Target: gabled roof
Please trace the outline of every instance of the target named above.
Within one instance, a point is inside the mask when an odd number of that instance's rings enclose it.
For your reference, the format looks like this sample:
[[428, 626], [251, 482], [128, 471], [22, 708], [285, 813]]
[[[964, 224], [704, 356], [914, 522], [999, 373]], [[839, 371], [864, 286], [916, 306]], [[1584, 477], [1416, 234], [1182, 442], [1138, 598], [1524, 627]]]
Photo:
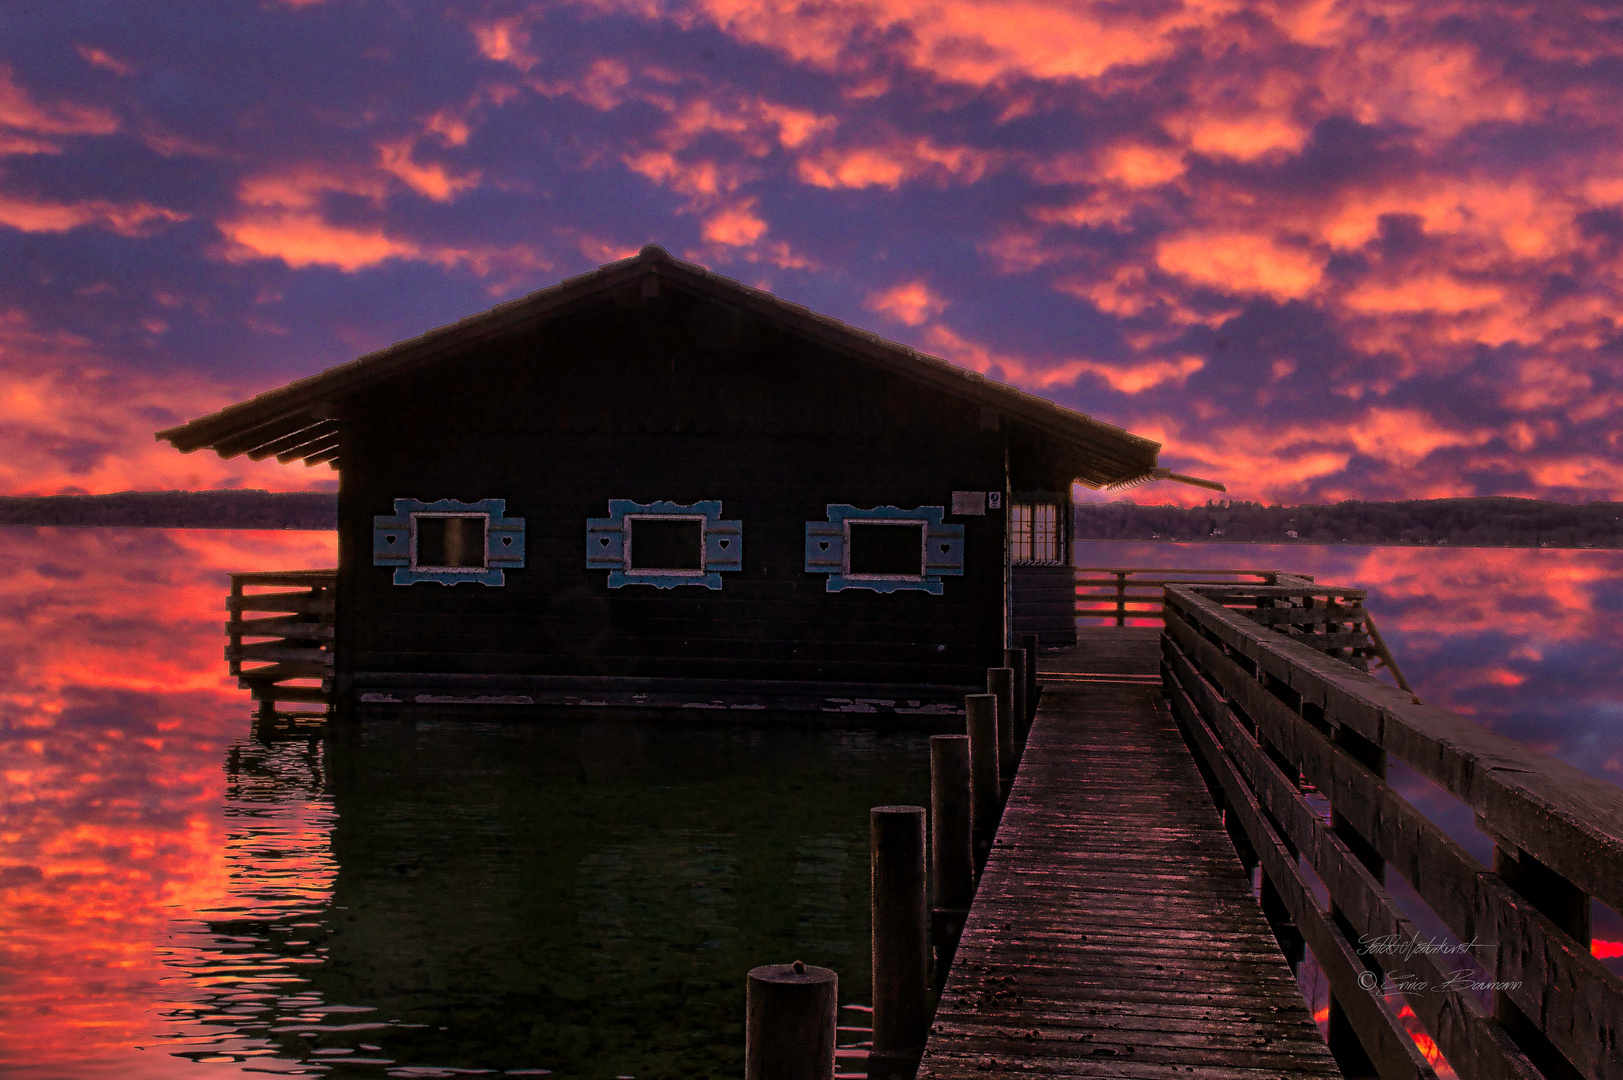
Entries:
[[339, 466], [340, 400], [410, 370], [453, 360], [464, 351], [499, 337], [529, 329], [630, 288], [656, 296], [664, 285], [714, 299], [773, 325], [1000, 414], [1004, 418], [1043, 434], [1048, 453], [1073, 467], [1076, 480], [1093, 487], [1118, 486], [1168, 477], [1167, 470], [1156, 467], [1159, 444], [954, 365], [670, 256], [663, 248], [649, 244], [634, 257], [617, 261], [213, 413], [155, 434], [184, 453], [209, 448], [228, 458], [236, 455]]

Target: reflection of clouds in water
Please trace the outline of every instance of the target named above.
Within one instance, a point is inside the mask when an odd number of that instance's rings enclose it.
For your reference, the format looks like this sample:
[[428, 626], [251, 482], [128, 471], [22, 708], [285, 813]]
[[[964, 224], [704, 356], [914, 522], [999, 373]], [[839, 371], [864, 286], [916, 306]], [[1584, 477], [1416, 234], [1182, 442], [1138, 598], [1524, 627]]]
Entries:
[[8, 1066], [123, 1056], [157, 1026], [146, 1010], [156, 985], [172, 974], [153, 950], [170, 935], [174, 914], [208, 908], [232, 891], [224, 850], [230, 827], [221, 808], [221, 764], [232, 737], [246, 726], [250, 703], [227, 676], [220, 654], [228, 568], [319, 565], [332, 561], [332, 536], [325, 534], [99, 529], [0, 529], [0, 555], [10, 570], [0, 581], [0, 655], [5, 657], [0, 687], [0, 905], [6, 912], [6, 951], [0, 962], [9, 1007], [32, 1021], [8, 1033], [0, 1057]]
[[330, 1043], [335, 1024], [347, 1029], [347, 1037], [376, 1037], [386, 1025], [364, 1016], [371, 1008], [328, 1004], [307, 988], [309, 967], [324, 963], [329, 928], [327, 907], [336, 870], [330, 851], [333, 804], [324, 790], [320, 742], [304, 743], [233, 746], [229, 752], [223, 858], [230, 878], [225, 897], [196, 912], [201, 925], [179, 926], [159, 954], [178, 974], [165, 979], [156, 992], [170, 1026], [152, 1044], [173, 1055], [203, 1062], [253, 1061], [257, 1068], [293, 1070], [293, 1063], [308, 1058], [318, 1042]]
[[1623, 780], [1623, 671], [1617, 661], [1613, 614], [1623, 608], [1623, 551], [1598, 550], [1082, 542], [1077, 545], [1078, 561], [1090, 565], [1279, 569], [1312, 575], [1320, 582], [1368, 589], [1367, 603], [1406, 676], [1423, 699], [1462, 714], [1613, 783]]

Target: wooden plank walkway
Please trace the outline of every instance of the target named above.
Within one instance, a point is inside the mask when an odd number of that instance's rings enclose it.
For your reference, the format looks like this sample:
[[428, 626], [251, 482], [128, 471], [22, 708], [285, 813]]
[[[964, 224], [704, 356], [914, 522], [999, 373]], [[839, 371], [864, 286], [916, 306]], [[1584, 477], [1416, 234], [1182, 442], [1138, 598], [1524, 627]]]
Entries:
[[918, 1077], [933, 1080], [1013, 1072], [1033, 1075], [1218, 1080], [1340, 1076], [1254, 898], [1191, 757], [1150, 678], [1157, 670], [1159, 629], [1085, 632], [1077, 651], [1042, 660], [1042, 703], [938, 1009]]

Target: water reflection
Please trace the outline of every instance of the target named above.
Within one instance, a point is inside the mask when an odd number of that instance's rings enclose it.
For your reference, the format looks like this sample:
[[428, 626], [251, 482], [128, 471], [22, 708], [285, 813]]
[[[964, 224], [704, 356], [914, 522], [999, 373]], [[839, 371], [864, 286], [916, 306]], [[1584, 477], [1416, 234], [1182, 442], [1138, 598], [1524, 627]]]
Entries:
[[718, 1075], [742, 1070], [743, 973], [754, 964], [797, 958], [839, 970], [843, 1000], [867, 1001], [867, 809], [882, 802], [921, 802], [927, 795], [927, 728], [883, 734], [763, 716], [736, 724], [689, 717], [653, 719], [542, 718], [534, 722], [491, 722], [458, 717], [414, 722], [368, 721], [334, 747], [336, 879], [326, 964], [311, 976], [325, 998], [377, 1006], [383, 1015], [424, 1026], [411, 1033], [388, 1032], [385, 1049], [400, 1060], [501, 1068], [544, 1067], [571, 1076]]
[[[843, 1001], [866, 1001], [866, 808], [925, 799], [925, 731], [579, 718], [496, 724], [465, 717], [369, 724], [331, 745], [248, 741], [250, 704], [221, 661], [225, 571], [332, 565], [330, 534], [70, 529], [0, 530], [0, 604], [0, 973], [0, 1071], [22, 1078], [169, 1077], [199, 1061], [200, 1074], [452, 1075], [449, 1069], [555, 1070], [559, 1075], [648, 1076], [738, 1071], [743, 972], [755, 963], [798, 958], [840, 971]], [[1623, 775], [1623, 682], [1611, 622], [1623, 608], [1623, 552], [1598, 552], [1087, 544], [1082, 557], [1093, 564], [1275, 566], [1367, 588], [1383, 629], [1420, 694], [1615, 782]], [[1419, 781], [1401, 780], [1407, 795], [1464, 842], [1481, 843], [1468, 818]], [[1595, 936], [1619, 964], [1623, 925], [1599, 912]]]
[[0, 552], [16, 571], [0, 588], [10, 606], [0, 634], [8, 669], [0, 712], [0, 903], [5, 909], [0, 1070], [22, 1078], [169, 1077], [192, 1061], [211, 1075], [449, 1076], [465, 1070], [609, 1077], [705, 1074], [741, 1068], [744, 971], [757, 963], [797, 958], [841, 971], [843, 1001], [867, 1000], [867, 807], [926, 798], [928, 726], [877, 731], [754, 715], [747, 724], [571, 716], [501, 722], [465, 717], [370, 722], [331, 742], [257, 743], [247, 739], [250, 704], [220, 661], [226, 569], [330, 564], [330, 536], [91, 530], [0, 530]]
[[1312, 575], [1320, 581], [1369, 589], [1368, 605], [1409, 681], [1423, 699], [1466, 716], [1612, 783], [1623, 783], [1623, 663], [1619, 663], [1616, 626], [1623, 617], [1623, 551], [1283, 545], [1080, 542], [1076, 559], [1086, 565], [1210, 567], [1280, 569]]

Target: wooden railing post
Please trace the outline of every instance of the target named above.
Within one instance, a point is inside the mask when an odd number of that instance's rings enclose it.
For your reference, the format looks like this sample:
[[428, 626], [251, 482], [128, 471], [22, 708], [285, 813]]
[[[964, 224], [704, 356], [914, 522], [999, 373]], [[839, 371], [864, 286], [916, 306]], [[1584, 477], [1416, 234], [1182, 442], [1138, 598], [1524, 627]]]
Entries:
[[933, 892], [931, 916], [931, 940], [935, 951], [934, 982], [938, 993], [949, 971], [974, 894], [975, 876], [971, 837], [970, 770], [969, 737], [964, 735], [935, 735], [930, 738], [931, 791], [930, 846]]
[[873, 1001], [873, 1047], [868, 1066], [869, 1080], [913, 1080], [924, 1047], [930, 1022], [925, 879], [925, 810], [917, 806], [880, 806], [870, 811], [872, 979]]
[[965, 697], [966, 724], [969, 749], [970, 783], [972, 818], [972, 850], [977, 868], [985, 864], [998, 823], [1000, 807], [1000, 776], [996, 697], [991, 694], [976, 694]]
[[[1478, 828], [1494, 840], [1492, 867], [1494, 873], [1536, 909], [1586, 948], [1592, 943], [1591, 898], [1571, 882], [1497, 833], [1479, 816]], [[1550, 1042], [1535, 1024], [1504, 991], [1494, 991], [1492, 997], [1493, 1016], [1549, 1080], [1581, 1080], [1582, 1074]]]
[[[1373, 1076], [1376, 1072], [1375, 1064], [1360, 1039], [1343, 1003], [1334, 992], [1329, 995], [1326, 1041], [1344, 1077]], [[1330, 829], [1365, 867], [1377, 882], [1385, 883], [1385, 862], [1347, 817], [1331, 802]], [[1383, 749], [1346, 725], [1339, 725], [1332, 729], [1332, 743], [1346, 752], [1382, 781], [1387, 774], [1387, 757]], [[1348, 941], [1358, 942], [1361, 935], [1337, 898], [1330, 897], [1328, 916]], [[1366, 950], [1361, 957], [1375, 979], [1384, 979], [1384, 968], [1379, 957]]]
[[830, 1080], [834, 1077], [838, 986], [837, 974], [830, 969], [798, 963], [760, 966], [748, 971], [746, 995], [745, 1080]]
[[1128, 571], [1119, 571], [1115, 574], [1117, 578], [1116, 595], [1116, 626], [1125, 626], [1126, 610], [1126, 584], [1128, 575]]

